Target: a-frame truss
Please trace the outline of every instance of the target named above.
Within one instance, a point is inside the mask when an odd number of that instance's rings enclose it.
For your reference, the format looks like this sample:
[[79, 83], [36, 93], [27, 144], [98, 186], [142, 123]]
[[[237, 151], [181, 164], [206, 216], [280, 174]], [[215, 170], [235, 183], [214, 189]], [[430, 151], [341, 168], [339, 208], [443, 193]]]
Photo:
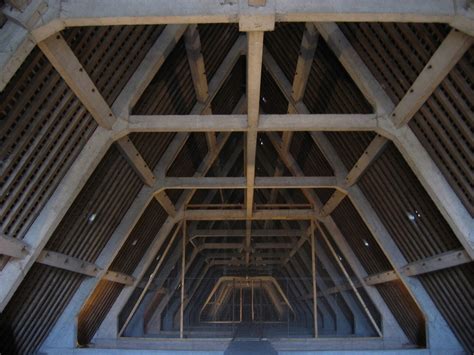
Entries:
[[[183, 218], [185, 207], [197, 189], [245, 189], [245, 213], [211, 212], [214, 219], [246, 219], [245, 240], [241, 247], [244, 264], [250, 264], [252, 246], [252, 219], [286, 219], [307, 217], [300, 211], [255, 211], [255, 189], [300, 188], [314, 209], [306, 212], [314, 214], [327, 229], [356, 274], [358, 285], [363, 287], [387, 318], [389, 312], [375, 289], [368, 287], [376, 282], [364, 270], [331, 217], [332, 213], [345, 197], [350, 199], [390, 260], [394, 270], [380, 282], [400, 279], [424, 310], [429, 322], [441, 317], [419, 282], [408, 277], [425, 271], [436, 270], [472, 261], [474, 250], [472, 218], [407, 124], [410, 119], [471, 45], [474, 26], [465, 9], [446, 2], [428, 1], [423, 4], [377, 4], [375, 11], [372, 2], [344, 7], [335, 3], [325, 7], [309, 1], [268, 1], [262, 6], [239, 5], [228, 6], [209, 0], [204, 4], [192, 1], [171, 7], [160, 1], [151, 9], [148, 2], [139, 0], [132, 15], [126, 6], [106, 1], [99, 6], [94, 0], [79, 3], [56, 1], [45, 9], [40, 1], [34, 1], [22, 15], [12, 9], [5, 13], [11, 20], [1, 31], [2, 36], [10, 36], [8, 50], [2, 53], [2, 88], [6, 85], [21, 61], [36, 43], [94, 118], [99, 126], [37, 218], [20, 245], [1, 238], [7, 254], [13, 257], [1, 273], [0, 310], [5, 307], [33, 263], [47, 260], [44, 246], [108, 149], [115, 141], [127, 160], [145, 184], [94, 265], [78, 265], [77, 272], [97, 268], [88, 274], [96, 278], [94, 282], [80, 287], [82, 296], [69, 311], [75, 313], [101, 278], [132, 285], [123, 289], [104, 323], [113, 322], [175, 225]], [[390, 141], [394, 142], [465, 249], [455, 253], [409, 265], [359, 187], [357, 182]], [[398, 105], [392, 103], [335, 23], [312, 22], [312, 21], [372, 21], [445, 22], [465, 32], [451, 31]], [[58, 31], [65, 27], [101, 24], [146, 24], [179, 23], [167, 26], [112, 106], [108, 106], [95, 85]], [[375, 114], [311, 114], [302, 101], [305, 85], [314, 52], [317, 48], [318, 34], [325, 40], [375, 110]], [[189, 115], [144, 116], [131, 114], [132, 108], [183, 34], [198, 102]], [[112, 275], [108, 268], [149, 203], [155, 197], [169, 215], [140, 264], [132, 275]], [[275, 21], [307, 22], [293, 85], [289, 83], [271, 55], [263, 48], [264, 31], [272, 29]], [[237, 22], [247, 35], [238, 39], [209, 84], [203, 70], [205, 63], [200, 53], [199, 34], [194, 23]], [[247, 55], [247, 106], [238, 105], [232, 115], [211, 115], [210, 104], [239, 58], [243, 54]], [[334, 169], [336, 177], [306, 177], [288, 150], [294, 131], [310, 131], [312, 138]], [[374, 131], [378, 134], [351, 170], [347, 171], [322, 131]], [[245, 132], [245, 177], [204, 178], [233, 131]], [[166, 171], [187, 141], [190, 132], [205, 132], [209, 148], [208, 153], [192, 178], [167, 178]], [[153, 172], [127, 135], [133, 132], [179, 132]], [[289, 102], [288, 115], [265, 115], [259, 108], [262, 62]], [[281, 177], [283, 165], [274, 170], [274, 177], [266, 178], [255, 177], [258, 132], [267, 134], [282, 162], [294, 177]], [[310, 188], [335, 188], [332, 197], [323, 204]], [[187, 189], [175, 206], [166, 194], [166, 189]], [[282, 260], [286, 263], [309, 238], [304, 235]], [[67, 256], [58, 256], [59, 260], [48, 264], [67, 269]], [[210, 218], [202, 211], [185, 217], [200, 219]], [[430, 341], [435, 341], [435, 331], [430, 334]], [[281, 138], [276, 135], [277, 130], [284, 132]], [[277, 199], [274, 191], [269, 201]]]

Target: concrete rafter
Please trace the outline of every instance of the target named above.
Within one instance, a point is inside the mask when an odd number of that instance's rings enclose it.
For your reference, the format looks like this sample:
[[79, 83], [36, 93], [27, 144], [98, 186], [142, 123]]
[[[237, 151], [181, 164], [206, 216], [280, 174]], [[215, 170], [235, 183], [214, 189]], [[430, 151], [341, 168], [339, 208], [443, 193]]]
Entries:
[[[210, 95], [202, 99], [192, 116], [130, 116], [130, 102], [138, 100], [139, 94], [117, 106], [108, 106], [63, 39], [55, 33], [66, 25], [169, 23], [172, 18], [178, 23], [235, 22], [241, 16], [235, 8], [224, 7], [211, 0], [203, 0], [210, 6], [217, 6], [205, 14], [193, 1], [181, 9], [166, 7], [164, 2], [159, 1], [151, 13], [145, 1], [139, 0], [133, 13], [127, 12], [128, 7], [114, 8], [109, 0], [103, 1], [101, 9], [95, 0], [87, 0], [82, 4], [58, 1], [59, 6], [48, 12], [50, 21], [37, 22], [30, 20], [25, 33], [30, 33], [72, 89], [91, 113], [100, 126], [88, 142], [92, 145], [84, 149], [27, 234], [25, 242], [30, 248], [22, 248], [20, 254], [15, 246], [8, 245], [19, 257], [7, 265], [0, 281], [10, 286], [0, 293], [2, 310], [33, 262], [42, 262], [45, 251], [41, 252], [49, 237], [110, 145], [115, 141], [147, 186], [133, 204], [142, 211], [154, 194], [170, 216], [160, 234], [162, 240], [183, 214], [183, 206], [193, 195], [188, 190], [175, 208], [162, 190], [165, 186], [185, 186], [189, 189], [229, 186], [233, 180], [221, 181], [216, 185], [206, 183], [205, 179], [189, 180], [183, 185], [156, 183], [155, 173], [150, 170], [131, 142], [123, 136], [131, 132], [206, 131], [210, 151], [215, 151], [203, 165], [210, 166], [230, 134], [224, 132], [220, 141], [214, 132], [246, 131], [246, 178], [238, 183], [246, 190], [246, 209], [244, 219], [262, 218], [279, 213], [272, 213], [259, 217], [254, 208], [254, 189], [259, 187], [255, 174], [256, 142], [258, 132], [285, 130], [282, 143], [273, 136], [273, 143], [278, 142], [278, 152], [282, 157], [291, 140], [291, 132], [301, 130], [374, 130], [385, 135], [376, 138], [353, 168], [345, 174], [345, 183], [333, 183], [332, 187], [340, 187], [326, 205], [315, 203], [319, 216], [333, 233], [334, 226], [330, 214], [347, 194], [361, 206], [365, 206], [365, 199], [356, 186], [357, 181], [385, 147], [389, 138], [393, 140], [425, 187], [465, 248], [461, 257], [463, 261], [472, 259], [474, 245], [470, 231], [472, 220], [444, 179], [434, 179], [432, 175], [441, 176], [437, 168], [406, 124], [413, 114], [472, 43], [472, 38], [453, 31], [412, 86], [416, 95], [407, 95], [395, 109], [397, 120], [389, 122], [386, 115], [392, 112], [393, 106], [384, 95], [378, 94], [378, 84], [364, 74], [365, 66], [357, 71], [354, 66], [360, 58], [350, 59], [351, 50], [346, 47], [341, 48], [340, 34], [334, 24], [318, 24], [318, 29], [333, 49], [337, 48], [339, 56], [351, 75], [360, 79], [357, 83], [376, 108], [376, 115], [312, 115], [306, 112], [302, 115], [295, 115], [295, 121], [287, 124], [288, 115], [259, 115], [258, 105], [263, 41], [263, 32], [249, 32], [249, 43], [255, 40], [248, 50], [248, 76], [257, 67], [258, 80], [248, 80], [248, 117], [233, 115], [224, 122], [224, 116], [196, 117], [201, 113], [209, 113]], [[293, 2], [281, 1], [275, 5], [275, 19], [289, 21], [355, 21], [367, 20], [370, 14], [371, 21], [433, 21], [446, 22], [472, 34], [472, 19], [451, 3], [442, 4], [433, 0], [421, 5], [384, 4], [375, 10], [370, 0], [356, 8], [350, 6], [341, 10], [339, 0], [327, 7], [301, 0]], [[15, 45], [0, 57], [0, 63], [9, 63], [6, 71], [2, 70], [2, 85], [16, 67], [11, 59], [18, 54], [17, 50], [29, 51], [30, 44], [22, 36], [12, 39]], [[181, 25], [169, 26], [167, 46], [161, 47], [161, 61], [169, 53], [186, 26]], [[173, 153], [160, 163], [159, 177], [164, 177], [163, 166], [168, 166], [186, 140], [187, 134], [180, 134]], [[249, 264], [251, 226], [247, 223], [245, 244], [246, 264]], [[376, 220], [372, 228], [381, 229], [379, 222], [371, 209], [366, 209], [365, 222]], [[301, 173], [293, 158], [286, 155], [285, 164], [296, 175]], [[126, 215], [123, 222], [133, 225], [140, 215], [136, 211]], [[457, 266], [460, 261], [447, 256], [441, 267]], [[423, 265], [429, 271], [440, 269], [439, 264], [430, 259]], [[286, 185], [274, 179], [259, 186], [278, 188]], [[307, 188], [316, 186], [301, 179], [294, 187]], [[202, 76], [195, 81], [197, 97], [203, 84]], [[301, 105], [300, 100], [292, 96], [294, 114]], [[453, 53], [446, 62], [439, 63], [439, 58], [447, 52]], [[106, 267], [99, 271], [102, 278], [112, 277]], [[125, 233], [120, 241], [114, 232], [116, 246], [125, 241]], [[198, 73], [202, 68], [196, 55], [195, 68]], [[365, 287], [370, 283], [367, 277], [358, 280]], [[436, 76], [427, 74], [434, 62]], [[140, 264], [138, 274], [147, 268], [145, 262]], [[309, 200], [314, 202], [314, 194], [305, 191]], [[141, 92], [146, 88], [145, 79], [136, 82], [142, 83]], [[76, 70], [85, 74], [72, 79]], [[156, 238], [152, 250], [160, 248]], [[126, 230], [122, 222], [117, 230]], [[306, 6], [307, 12], [300, 11], [302, 5]], [[239, 219], [241, 212], [232, 211]], [[421, 268], [417, 263], [409, 268]], [[388, 232], [382, 230], [383, 240]], [[400, 267], [399, 256], [395, 266]], [[190, 41], [192, 50], [196, 42]], [[198, 174], [206, 173], [204, 167]], [[412, 271], [411, 277], [419, 271]], [[428, 88], [419, 92], [420, 87]], [[230, 264], [240, 265], [239, 261]]]
[[[0, 291], [0, 310], [3, 310], [7, 303], [61, 220], [113, 142], [128, 134], [121, 127], [116, 131], [98, 127], [88, 141], [85, 147], [80, 153], [52, 196], [23, 239], [31, 247], [31, 252], [23, 259], [9, 262], [5, 267], [0, 278], [3, 286]], [[163, 60], [161, 50], [155, 46], [149, 53], [157, 61], [159, 65], [150, 58], [140, 65], [119, 96], [121, 102], [128, 103], [118, 106], [127, 107], [132, 102], [138, 99], [139, 92], [143, 92], [147, 88], [137, 84], [139, 80], [151, 80], [158, 70]], [[244, 51], [242, 40], [238, 40], [225, 59], [211, 82], [213, 89], [209, 96], [215, 95], [235, 63]], [[189, 132], [181, 134], [178, 133], [158, 164], [154, 172], [148, 176], [155, 175], [162, 178], [171, 163], [177, 155], [189, 136]], [[176, 37], [183, 33], [185, 28], [181, 27], [172, 27], [169, 32], [165, 30], [161, 35], [166, 34], [175, 40], [167, 40], [159, 43], [167, 48], [164, 52], [170, 52], [170, 46], [177, 41]], [[193, 112], [201, 112], [204, 108], [199, 103], [193, 108]], [[119, 119], [116, 126], [121, 126], [124, 119]], [[138, 211], [146, 205], [143, 201]], [[158, 58], [154, 57], [158, 53]], [[142, 169], [138, 167], [136, 171]], [[155, 184], [159, 179], [155, 179]]]

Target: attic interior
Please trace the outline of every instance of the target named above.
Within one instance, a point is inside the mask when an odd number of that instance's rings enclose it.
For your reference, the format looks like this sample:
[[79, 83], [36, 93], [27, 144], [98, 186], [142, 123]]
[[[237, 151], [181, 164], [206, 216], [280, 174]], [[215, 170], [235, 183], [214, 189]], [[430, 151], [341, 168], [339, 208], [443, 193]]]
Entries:
[[460, 354], [474, 352], [474, 273], [473, 200], [474, 16], [471, 2], [427, 0], [420, 4], [367, 1], [347, 7], [342, 1], [266, 0], [134, 1], [133, 7], [126, 0], [11, 0], [0, 3], [1, 83], [0, 89], [2, 198], [0, 248], [0, 354], [177, 353], [181, 351], [215, 351], [228, 354], [243, 353], [250, 342], [253, 351], [269, 346], [272, 353], [341, 351], [393, 353]]

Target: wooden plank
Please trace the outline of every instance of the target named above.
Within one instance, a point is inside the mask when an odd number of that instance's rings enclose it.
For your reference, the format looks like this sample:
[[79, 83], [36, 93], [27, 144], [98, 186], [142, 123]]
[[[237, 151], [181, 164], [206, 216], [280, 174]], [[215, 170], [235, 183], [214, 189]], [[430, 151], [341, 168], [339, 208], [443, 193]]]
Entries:
[[391, 114], [392, 120], [397, 128], [407, 124], [410, 120], [422, 106], [465, 53], [471, 46], [474, 38], [454, 29], [452, 29], [420, 73], [408, 91]]
[[222, 132], [247, 131], [247, 117], [244, 115], [218, 115], [202, 116], [200, 114], [180, 115], [131, 115], [129, 119], [129, 124], [126, 132], [214, 132]]
[[[201, 43], [197, 25], [189, 25], [184, 35], [185, 45], [187, 56], [195, 91], [197, 101], [202, 104], [205, 105], [209, 97], [209, 92], [204, 59], [201, 50]], [[208, 149], [211, 150], [215, 149], [216, 143], [216, 136], [214, 132], [206, 132], [206, 140], [208, 145]], [[212, 115], [212, 109], [208, 106], [203, 113], [205, 115]]]
[[[36, 262], [45, 265], [73, 272], [92, 277], [98, 277], [102, 275], [102, 269], [97, 265], [71, 256], [50, 250], [43, 250], [37, 258]], [[102, 277], [106, 280], [126, 285], [131, 285], [136, 281], [133, 277], [119, 272], [111, 271], [106, 271]]]
[[206, 73], [203, 56], [201, 50], [201, 43], [197, 25], [189, 25], [184, 35], [185, 45], [187, 56], [195, 91], [197, 101], [203, 103], [206, 101], [209, 95], [208, 85]]
[[246, 53], [246, 36], [241, 35], [236, 41], [227, 54], [219, 67], [213, 76], [211, 80], [208, 85], [208, 96], [205, 103], [198, 103], [195, 108], [191, 111], [191, 114], [204, 114], [206, 110], [210, 105], [215, 96], [219, 91], [226, 79], [229, 75], [237, 62], [241, 56]]
[[[300, 50], [298, 58], [292, 86], [292, 92], [291, 96], [296, 104], [303, 100], [306, 87], [310, 74], [311, 68], [313, 63], [314, 55], [318, 42], [319, 34], [312, 23], [306, 23], [300, 46]], [[287, 151], [291, 144], [293, 132], [289, 131], [285, 131], [282, 135], [283, 146]], [[288, 108], [288, 113], [295, 113], [293, 105], [290, 104]]]
[[107, 129], [111, 129], [116, 119], [110, 108], [89, 76], [71, 49], [61, 35], [58, 33], [38, 43], [38, 45], [45, 55], [67, 84], [91, 114], [99, 125]]
[[123, 133], [140, 132], [236, 132], [234, 131], [247, 132], [253, 130], [255, 134], [259, 132], [292, 131], [373, 131], [379, 128], [379, 124], [380, 118], [374, 114], [261, 114], [257, 127], [250, 129], [248, 125], [247, 117], [241, 114], [223, 115], [209, 115], [192, 114], [188, 115], [131, 115], [129, 119], [129, 123]]

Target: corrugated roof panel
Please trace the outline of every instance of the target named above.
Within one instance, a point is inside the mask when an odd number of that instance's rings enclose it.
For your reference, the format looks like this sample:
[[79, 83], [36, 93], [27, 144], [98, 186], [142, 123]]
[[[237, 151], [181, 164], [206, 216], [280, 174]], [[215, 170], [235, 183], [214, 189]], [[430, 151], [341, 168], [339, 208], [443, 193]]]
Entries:
[[306, 176], [334, 176], [334, 171], [319, 148], [313, 141], [308, 132], [295, 132], [292, 141], [290, 148], [290, 152], [297, 162]]
[[471, 262], [466, 264], [426, 274], [420, 275], [419, 279], [457, 337], [464, 347], [466, 351], [472, 353], [474, 350], [474, 322], [473, 311], [474, 289], [474, 263]]
[[246, 60], [244, 56], [242, 56], [237, 62], [231, 72], [222, 85], [220, 89], [214, 98], [211, 104], [213, 114], [231, 114], [239, 101], [246, 91]]
[[335, 55], [327, 45], [324, 40], [320, 38], [317, 46], [306, 89], [303, 101], [311, 113], [372, 113], [373, 109], [343, 67]]
[[391, 265], [385, 254], [369, 230], [352, 204], [350, 200], [346, 197], [333, 212], [332, 216], [342, 233], [344, 237], [360, 261], [366, 271], [369, 275], [387, 271], [392, 269]]
[[186, 52], [183, 38], [181, 38], [167, 58], [133, 109], [133, 114], [189, 114], [196, 103], [195, 91]]
[[411, 342], [419, 346], [425, 346], [426, 342], [425, 326], [425, 322], [423, 314], [415, 302], [406, 288], [401, 281], [398, 280], [376, 285], [377, 289], [402, 329]]
[[384, 152], [372, 165], [361, 179], [359, 185], [376, 211], [402, 253], [409, 262], [415, 261], [447, 251], [462, 247], [443, 217], [395, 146], [391, 142]]
[[376, 135], [372, 132], [325, 132], [325, 134], [337, 153], [338, 156], [348, 171], [352, 169], [357, 161], [362, 155], [364, 151]]
[[131, 275], [140, 261], [148, 250], [168, 216], [156, 199], [152, 199], [148, 206], [145, 210], [142, 215], [118, 253], [110, 266], [110, 270]]
[[[238, 145], [243, 146], [243, 133], [239, 132], [232, 132], [228, 140], [222, 149], [219, 155], [208, 172], [206, 176], [224, 176], [222, 169], [228, 164], [229, 157], [233, 154], [237, 146]], [[234, 165], [226, 176], [231, 177], [242, 177], [244, 172], [243, 153], [243, 149], [241, 149], [239, 154]]]
[[29, 271], [14, 294], [12, 298], [0, 316], [0, 353], [5, 354], [28, 354], [35, 353], [41, 345], [68, 304], [85, 276], [79, 274], [39, 264], [34, 264]]
[[264, 44], [283, 72], [290, 83], [292, 84], [296, 68], [298, 58], [300, 51], [300, 45], [305, 27], [304, 23], [287, 23], [277, 22], [275, 25], [275, 30], [273, 31], [266, 32], [264, 38]]
[[474, 189], [473, 175], [474, 147], [473, 141], [474, 123], [474, 48], [471, 47], [434, 92], [409, 123], [414, 132], [470, 213], [474, 215], [473, 193]]
[[208, 83], [212, 80], [212, 78], [227, 54], [235, 43], [240, 34], [239, 29], [237, 24], [200, 24], [198, 27], [201, 43], [202, 53], [204, 61]]
[[143, 158], [152, 171], [155, 168], [164, 153], [165, 152], [175, 136], [175, 133], [133, 133], [129, 135], [131, 140]]
[[79, 345], [88, 345], [115, 301], [125, 285], [105, 280], [101, 280], [81, 310], [77, 318], [77, 341]]
[[[191, 133], [186, 143], [167, 172], [166, 176], [189, 177], [193, 176], [207, 153], [207, 143], [204, 133]], [[168, 196], [175, 205], [178, 199], [182, 192], [182, 190], [175, 190], [168, 190]]]
[[141, 188], [143, 183], [116, 147], [112, 146], [106, 154], [73, 203], [47, 243], [46, 248], [90, 262], [94, 262], [129, 208]]
[[0, 154], [2, 175], [2, 202], [1, 223], [2, 232], [8, 236], [22, 239], [29, 228], [97, 126], [95, 122], [50, 64], [39, 49], [35, 48], [30, 54], [0, 96], [1, 138], [2, 149]]
[[261, 87], [260, 102], [262, 113], [269, 114], [286, 114], [288, 111], [288, 102], [286, 98], [283, 94], [271, 75], [265, 67], [262, 67]]
[[411, 23], [339, 23], [339, 27], [361, 58], [395, 104], [400, 101], [437, 48], [449, 32], [449, 26], [445, 24]]
[[111, 105], [119, 94], [160, 34], [165, 26], [153, 26], [111, 26], [77, 27], [67, 28], [62, 32], [67, 42], [107, 103]]

